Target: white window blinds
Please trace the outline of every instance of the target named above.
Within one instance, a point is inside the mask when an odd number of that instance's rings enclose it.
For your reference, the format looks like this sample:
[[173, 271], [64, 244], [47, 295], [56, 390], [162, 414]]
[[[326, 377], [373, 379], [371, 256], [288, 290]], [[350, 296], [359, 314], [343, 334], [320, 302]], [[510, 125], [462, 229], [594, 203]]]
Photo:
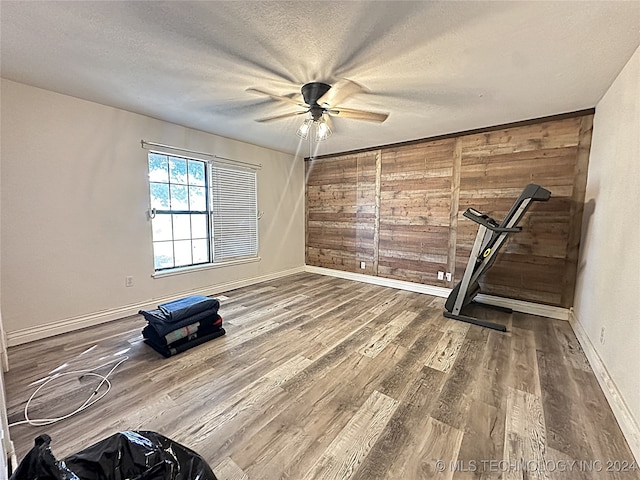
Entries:
[[258, 250], [258, 222], [257, 195], [257, 180], [255, 171], [215, 163], [210, 165], [211, 171], [210, 197], [211, 205], [211, 218], [213, 245], [213, 262], [219, 262], [257, 256]]

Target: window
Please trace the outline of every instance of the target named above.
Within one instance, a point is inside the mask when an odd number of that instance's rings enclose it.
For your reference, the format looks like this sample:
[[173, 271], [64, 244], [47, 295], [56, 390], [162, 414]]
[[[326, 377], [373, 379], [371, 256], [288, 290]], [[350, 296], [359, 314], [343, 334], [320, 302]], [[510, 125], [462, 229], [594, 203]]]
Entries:
[[155, 271], [189, 266], [219, 263], [258, 256], [256, 172], [230, 166], [220, 166], [200, 160], [150, 152], [148, 157], [154, 260]]

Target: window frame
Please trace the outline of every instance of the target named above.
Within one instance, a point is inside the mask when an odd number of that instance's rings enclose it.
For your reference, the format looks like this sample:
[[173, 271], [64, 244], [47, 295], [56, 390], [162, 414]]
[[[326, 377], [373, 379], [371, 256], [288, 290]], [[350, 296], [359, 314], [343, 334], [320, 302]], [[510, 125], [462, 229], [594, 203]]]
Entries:
[[[147, 151], [147, 161], [149, 197], [149, 216], [151, 231], [151, 242], [154, 273], [151, 277], [161, 277], [185, 273], [196, 270], [215, 268], [238, 264], [260, 261], [259, 248], [258, 182], [256, 169], [244, 167], [241, 163], [237, 165], [188, 156], [183, 154], [174, 154], [155, 149]], [[250, 172], [253, 184], [248, 193], [253, 194], [255, 210], [255, 225], [248, 240], [254, 243], [255, 247], [249, 255], [229, 256], [221, 259], [215, 255], [215, 249], [216, 241], [214, 225], [214, 207], [213, 202], [215, 187], [213, 180], [213, 169], [217, 167], [234, 171]], [[172, 159], [183, 160], [187, 162], [187, 173], [190, 160], [202, 163], [204, 168], [205, 210], [179, 209], [171, 210], [171, 184], [187, 187], [187, 198], [189, 199], [189, 186], [202, 187], [203, 185], [191, 185], [187, 179], [187, 185], [171, 181], [171, 170], [168, 164], [168, 182], [152, 180], [151, 175], [151, 163], [152, 155], [159, 155], [165, 157], [168, 163]], [[175, 215], [205, 215], [206, 221], [207, 261], [193, 263], [193, 243], [191, 243], [191, 263], [176, 266], [175, 243], [184, 239], [176, 239], [173, 224]], [[159, 214], [164, 215], [170, 215], [171, 227], [171, 239], [163, 240], [155, 240], [154, 235], [153, 219]], [[173, 266], [157, 268], [156, 259], [156, 244], [170, 242], [173, 249]], [[169, 207], [165, 209], [153, 207], [152, 184], [167, 184], [169, 189]], [[190, 236], [186, 240], [193, 242], [193, 227], [190, 222]]]

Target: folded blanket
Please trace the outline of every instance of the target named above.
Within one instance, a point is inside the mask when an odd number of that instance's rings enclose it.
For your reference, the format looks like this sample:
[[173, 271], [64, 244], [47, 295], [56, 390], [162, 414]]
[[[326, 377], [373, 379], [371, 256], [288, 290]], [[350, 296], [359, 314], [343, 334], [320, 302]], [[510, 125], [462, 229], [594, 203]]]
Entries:
[[148, 324], [142, 331], [143, 337], [152, 341], [156, 344], [162, 346], [169, 346], [186, 338], [190, 338], [197, 334], [204, 334], [209, 333], [222, 326], [222, 318], [217, 315], [210, 315], [210, 316], [192, 324], [170, 331], [165, 334], [160, 334], [152, 324]]
[[217, 311], [210, 310], [201, 312], [177, 322], [173, 322], [169, 321], [164, 313], [160, 309], [146, 311], [142, 310], [138, 311], [156, 331], [160, 336], [164, 336], [170, 332], [197, 322], [209, 321], [211, 323], [216, 321], [218, 317]]
[[167, 358], [204, 343], [215, 338], [225, 335], [226, 331], [220, 327], [216, 327], [215, 330], [205, 334], [203, 333], [194, 335], [194, 338], [183, 339], [174, 343], [171, 347], [164, 345], [160, 345], [149, 339], [144, 339], [145, 343], [162, 355]]
[[176, 322], [205, 311], [214, 311], [217, 313], [220, 305], [218, 300], [216, 299], [200, 295], [194, 295], [159, 305], [158, 309], [164, 313], [169, 322]]
[[170, 332], [163, 337], [168, 345], [183, 338], [195, 334], [198, 330], [199, 325], [200, 327], [200, 321], [195, 323], [178, 329]]

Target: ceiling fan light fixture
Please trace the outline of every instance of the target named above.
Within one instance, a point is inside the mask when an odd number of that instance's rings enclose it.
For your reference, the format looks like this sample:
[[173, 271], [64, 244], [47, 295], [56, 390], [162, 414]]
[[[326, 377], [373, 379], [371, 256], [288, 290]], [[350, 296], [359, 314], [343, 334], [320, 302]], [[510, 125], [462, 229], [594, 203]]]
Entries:
[[332, 133], [331, 129], [324, 119], [322, 119], [316, 123], [316, 135], [315, 139], [317, 143], [327, 139]]
[[313, 120], [310, 118], [307, 119], [306, 118], [302, 124], [301, 124], [296, 133], [300, 138], [307, 139], [308, 137], [309, 131], [311, 128], [312, 123], [313, 125]]
[[331, 117], [335, 116], [340, 118], [362, 120], [379, 123], [384, 122], [390, 114], [356, 109], [342, 108], [339, 104], [351, 95], [367, 91], [364, 87], [350, 80], [342, 79], [336, 83], [337, 90], [333, 90], [331, 85], [321, 82], [312, 82], [304, 84], [301, 88], [304, 104], [297, 100], [292, 95], [284, 96], [256, 88], [248, 88], [247, 91], [268, 97], [282, 103], [293, 104], [306, 109], [302, 111], [295, 111], [275, 115], [255, 120], [261, 122], [266, 122], [299, 116], [307, 114], [306, 118], [298, 128], [296, 134], [303, 139], [309, 139], [310, 130], [314, 130], [311, 134], [316, 142], [325, 141], [332, 133]]

